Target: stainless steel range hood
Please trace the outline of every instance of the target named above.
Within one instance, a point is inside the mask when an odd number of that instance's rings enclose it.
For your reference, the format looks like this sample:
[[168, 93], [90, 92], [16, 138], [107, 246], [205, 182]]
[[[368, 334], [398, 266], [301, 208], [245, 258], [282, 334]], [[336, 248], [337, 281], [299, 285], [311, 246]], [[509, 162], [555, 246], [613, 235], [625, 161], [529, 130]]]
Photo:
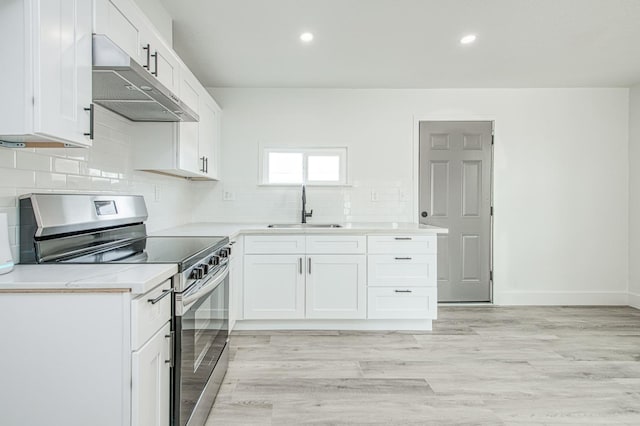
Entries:
[[144, 68], [105, 35], [93, 35], [93, 102], [124, 117], [133, 121], [154, 122], [199, 122], [199, 116]]

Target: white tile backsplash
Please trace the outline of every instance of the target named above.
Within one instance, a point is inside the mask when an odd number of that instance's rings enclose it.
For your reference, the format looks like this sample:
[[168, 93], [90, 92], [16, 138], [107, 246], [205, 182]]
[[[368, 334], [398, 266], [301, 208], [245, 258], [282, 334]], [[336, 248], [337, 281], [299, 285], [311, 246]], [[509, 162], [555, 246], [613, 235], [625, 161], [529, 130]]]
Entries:
[[[9, 221], [9, 236], [14, 260], [18, 261], [18, 206], [17, 199], [19, 195], [32, 192], [65, 192], [139, 194], [144, 196], [149, 211], [148, 230], [152, 231], [186, 223], [191, 220], [192, 194], [193, 184], [184, 179], [151, 173], [134, 171], [132, 163], [132, 144], [136, 142], [130, 137], [129, 127], [136, 124], [96, 106], [95, 139], [91, 148], [44, 148], [12, 149], [0, 147], [0, 212], [7, 212]], [[155, 187], [159, 187], [162, 196], [159, 201], [155, 200]]]

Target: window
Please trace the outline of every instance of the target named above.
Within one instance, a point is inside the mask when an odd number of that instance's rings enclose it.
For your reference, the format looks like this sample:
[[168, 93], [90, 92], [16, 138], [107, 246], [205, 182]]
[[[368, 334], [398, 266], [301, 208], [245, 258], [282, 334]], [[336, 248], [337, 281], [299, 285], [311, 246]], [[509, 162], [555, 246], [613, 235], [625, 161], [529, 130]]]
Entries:
[[346, 173], [347, 152], [346, 148], [314, 148], [306, 149], [284, 148], [264, 148], [262, 154], [262, 183], [277, 185], [299, 185], [303, 184], [316, 185], [343, 185], [347, 184]]

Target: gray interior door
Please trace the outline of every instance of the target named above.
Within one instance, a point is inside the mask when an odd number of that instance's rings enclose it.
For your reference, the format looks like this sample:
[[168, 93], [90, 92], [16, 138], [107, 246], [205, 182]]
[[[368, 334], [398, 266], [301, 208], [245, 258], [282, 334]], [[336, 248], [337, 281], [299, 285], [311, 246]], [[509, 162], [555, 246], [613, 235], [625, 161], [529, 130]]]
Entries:
[[449, 228], [449, 233], [438, 235], [438, 301], [445, 302], [491, 301], [491, 280], [490, 276], [491, 254], [491, 185], [492, 151], [492, 122], [420, 122], [420, 169], [419, 183], [421, 223]]

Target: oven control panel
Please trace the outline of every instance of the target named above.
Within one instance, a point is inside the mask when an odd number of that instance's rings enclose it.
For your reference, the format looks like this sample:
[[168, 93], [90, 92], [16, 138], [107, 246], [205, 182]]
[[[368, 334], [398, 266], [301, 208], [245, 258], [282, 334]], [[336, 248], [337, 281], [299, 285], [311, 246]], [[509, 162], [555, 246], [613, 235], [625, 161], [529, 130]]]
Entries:
[[209, 275], [214, 274], [223, 266], [227, 264], [229, 255], [231, 251], [230, 247], [224, 247], [217, 251], [212, 255], [208, 255], [187, 271], [184, 276], [187, 278], [184, 288], [185, 289], [196, 281], [202, 280]]

